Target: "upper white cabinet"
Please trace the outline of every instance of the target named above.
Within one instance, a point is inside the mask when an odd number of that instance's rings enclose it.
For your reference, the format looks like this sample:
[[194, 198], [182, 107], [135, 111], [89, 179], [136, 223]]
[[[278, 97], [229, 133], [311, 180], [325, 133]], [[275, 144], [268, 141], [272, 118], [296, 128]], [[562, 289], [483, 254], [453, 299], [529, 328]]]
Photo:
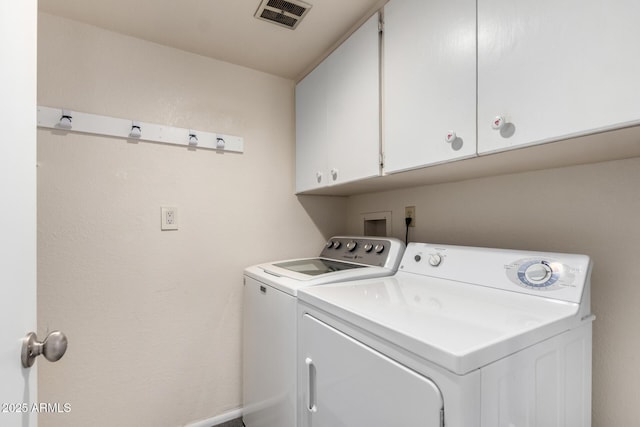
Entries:
[[[442, 182], [442, 172], [424, 171], [424, 167], [470, 157], [468, 172], [485, 164], [488, 170], [474, 173], [490, 175], [497, 165], [484, 155], [530, 146], [527, 150], [513, 152], [508, 161], [520, 170], [600, 161], [637, 155], [635, 141], [612, 141], [625, 132], [620, 130], [596, 142], [594, 134], [640, 124], [640, 24], [640, 0], [390, 0], [385, 6], [381, 58], [376, 14], [296, 87], [297, 138], [297, 192], [313, 192], [317, 194], [351, 194], [358, 188], [369, 190], [393, 185], [423, 183], [425, 175]], [[385, 176], [372, 181], [363, 179], [380, 175], [380, 152]], [[556, 144], [541, 145], [553, 141], [564, 141]]]
[[327, 151], [327, 118], [326, 91], [328, 76], [326, 63], [321, 63], [302, 81], [296, 87], [295, 94], [296, 102], [296, 191], [298, 192], [324, 186], [328, 181], [327, 170], [326, 172], [328, 158]]
[[384, 8], [384, 55], [383, 64], [384, 110], [384, 172], [396, 172], [455, 159], [473, 156], [476, 152], [476, 0], [390, 0]]
[[296, 191], [300, 192], [380, 175], [380, 107], [379, 84], [379, 43], [378, 14], [375, 14], [315, 69], [296, 86]]
[[640, 57], [638, 43], [640, 39], [640, 1], [636, 0], [478, 0], [478, 150], [480, 154], [601, 131], [638, 123], [640, 118]]

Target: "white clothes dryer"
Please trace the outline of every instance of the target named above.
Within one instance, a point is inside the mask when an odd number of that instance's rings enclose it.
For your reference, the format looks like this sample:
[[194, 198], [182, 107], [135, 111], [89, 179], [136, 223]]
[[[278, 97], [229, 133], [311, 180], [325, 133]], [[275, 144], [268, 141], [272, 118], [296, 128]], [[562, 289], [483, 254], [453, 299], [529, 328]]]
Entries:
[[296, 427], [297, 412], [296, 397], [296, 380], [297, 294], [300, 289], [336, 282], [344, 282], [357, 279], [389, 276], [396, 272], [405, 247], [404, 243], [394, 238], [339, 236], [330, 239], [318, 257], [297, 259], [266, 263], [249, 267], [245, 270], [243, 304], [243, 421], [247, 427]]
[[299, 329], [298, 378], [299, 427], [443, 427], [589, 427], [591, 423], [591, 328], [594, 317], [590, 310], [590, 259], [583, 255], [561, 254], [409, 243], [397, 273], [389, 277], [333, 284], [300, 290], [298, 314]]

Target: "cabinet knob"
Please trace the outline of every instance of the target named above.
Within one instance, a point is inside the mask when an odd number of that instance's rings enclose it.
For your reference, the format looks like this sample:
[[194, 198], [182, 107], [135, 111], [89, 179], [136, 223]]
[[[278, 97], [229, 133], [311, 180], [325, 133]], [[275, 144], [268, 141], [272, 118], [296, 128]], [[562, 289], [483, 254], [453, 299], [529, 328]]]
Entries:
[[448, 131], [446, 135], [445, 140], [447, 143], [451, 143], [455, 141], [457, 138], [457, 136], [455, 132], [450, 130], [451, 131]]
[[316, 175], [317, 182], [320, 183], [322, 182], [322, 174], [321, 172], [317, 172]]
[[337, 180], [338, 174], [338, 170], [334, 168], [330, 171], [333, 181]]
[[492, 128], [495, 130], [500, 130], [505, 126], [506, 122], [506, 121], [504, 117], [505, 116], [499, 115], [493, 119], [492, 124]]

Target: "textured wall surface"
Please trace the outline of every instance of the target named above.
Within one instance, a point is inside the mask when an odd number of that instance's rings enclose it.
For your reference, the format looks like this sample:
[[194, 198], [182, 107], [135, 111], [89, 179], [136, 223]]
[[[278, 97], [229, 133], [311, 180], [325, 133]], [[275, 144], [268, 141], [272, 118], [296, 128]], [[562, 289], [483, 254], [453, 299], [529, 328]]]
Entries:
[[[241, 343], [242, 271], [245, 266], [264, 261], [317, 254], [328, 236], [344, 230], [345, 200], [338, 198], [297, 199], [294, 195], [294, 118], [292, 81], [135, 39], [46, 14], [39, 15], [38, 104], [174, 126], [242, 136], [245, 142], [245, 154], [224, 153], [174, 146], [71, 133], [66, 135], [46, 130], [38, 130], [38, 275], [39, 335], [56, 328], [69, 335], [69, 353], [57, 364], [40, 363], [39, 401], [71, 403], [69, 414], [40, 414], [41, 427], [64, 426], [175, 426], [215, 416], [241, 406]], [[179, 231], [160, 231], [160, 206], [178, 206]]]
[[593, 427], [600, 427], [637, 425], [640, 418], [640, 408], [637, 404], [640, 393], [640, 339], [636, 329], [640, 322], [640, 294], [638, 266], [640, 251], [640, 191], [640, 158], [494, 177], [351, 197], [348, 206], [348, 229], [352, 234], [361, 231], [360, 213], [392, 210], [394, 236], [404, 239], [404, 206], [416, 206], [416, 227], [410, 229], [409, 241], [575, 253], [583, 253], [591, 256], [594, 263], [592, 278], [592, 310], [595, 315], [593, 343]]

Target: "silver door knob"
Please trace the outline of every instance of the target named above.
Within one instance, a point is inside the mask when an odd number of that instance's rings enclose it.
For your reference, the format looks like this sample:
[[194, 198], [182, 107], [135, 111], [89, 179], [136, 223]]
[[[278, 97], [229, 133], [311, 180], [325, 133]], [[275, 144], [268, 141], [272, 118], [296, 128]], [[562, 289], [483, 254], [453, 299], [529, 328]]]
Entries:
[[36, 333], [32, 332], [28, 333], [23, 339], [22, 353], [21, 358], [22, 364], [24, 368], [28, 368], [32, 366], [37, 356], [42, 355], [51, 362], [56, 362], [62, 358], [66, 351], [68, 343], [67, 337], [61, 331], [52, 331], [42, 342], [38, 342]]

